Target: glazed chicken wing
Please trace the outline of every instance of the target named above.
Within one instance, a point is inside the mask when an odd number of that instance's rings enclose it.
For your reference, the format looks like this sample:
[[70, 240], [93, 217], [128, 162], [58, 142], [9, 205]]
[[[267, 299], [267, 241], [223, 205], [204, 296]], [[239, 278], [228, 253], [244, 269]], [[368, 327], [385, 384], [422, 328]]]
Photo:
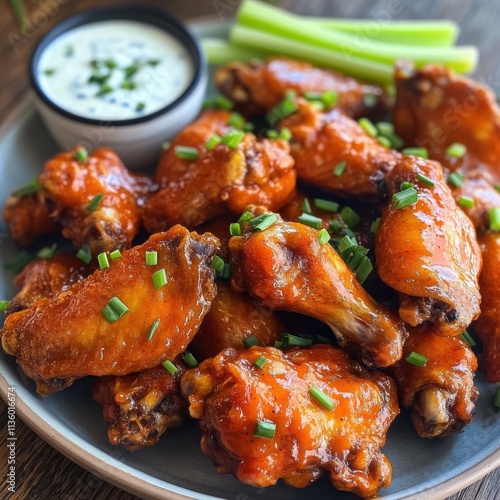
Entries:
[[[145, 243], [123, 253], [123, 257], [111, 261], [109, 269], [99, 270], [53, 298], [40, 300], [29, 309], [12, 314], [7, 317], [2, 330], [2, 345], [6, 352], [17, 357], [17, 362], [28, 376], [38, 382], [38, 391], [42, 394], [48, 390], [44, 385], [54, 379], [66, 381], [61, 387], [67, 386], [73, 379], [89, 375], [122, 375], [155, 367], [167, 359], [172, 359], [184, 350], [196, 332], [215, 295], [214, 272], [210, 264], [219, 242], [211, 235], [200, 236], [176, 225], [168, 232], [154, 235]], [[157, 252], [158, 265], [150, 266], [145, 263], [145, 251]], [[152, 276], [164, 271], [166, 280], [155, 283]], [[159, 322], [155, 333], [150, 340], [148, 333], [155, 322]]]
[[[444, 180], [441, 166], [437, 163], [406, 155], [386, 177], [389, 198], [401, 190], [402, 182], [412, 183], [418, 194], [417, 203], [397, 209], [393, 202], [389, 202], [383, 214], [375, 245], [378, 274], [384, 283], [401, 293], [399, 315], [407, 323], [414, 326], [430, 321], [429, 328], [438, 335], [459, 335], [479, 314], [480, 297], [478, 283], [478, 277], [481, 267], [481, 256], [473, 225], [456, 205], [450, 190]], [[421, 180], [422, 176], [435, 184], [430, 186]]]
[[161, 365], [142, 372], [119, 376], [107, 376], [98, 378], [93, 386], [92, 395], [93, 399], [102, 406], [104, 418], [108, 425], [108, 437], [111, 444], [123, 446], [129, 450], [136, 450], [143, 447], [156, 444], [167, 429], [176, 428], [183, 424], [187, 410], [186, 400], [180, 396], [180, 378], [186, 369], [186, 365], [177, 357], [173, 362], [178, 371], [172, 375]]
[[367, 365], [387, 366], [400, 359], [406, 332], [402, 322], [388, 309], [374, 301], [361, 286], [353, 272], [330, 244], [320, 244], [317, 230], [299, 223], [284, 222], [278, 218], [276, 222], [263, 231], [250, 231], [243, 235], [233, 237], [229, 242], [233, 269], [231, 284], [237, 291], [245, 290], [252, 296], [262, 301], [265, 306], [308, 315], [328, 324], [336, 336], [340, 344], [356, 352]]
[[338, 95], [338, 107], [349, 116], [356, 117], [379, 114], [386, 109], [386, 99], [382, 88], [377, 85], [359, 82], [355, 79], [333, 71], [317, 68], [305, 62], [282, 58], [272, 58], [264, 62], [254, 61], [247, 63], [235, 62], [218, 69], [215, 75], [215, 84], [221, 92], [235, 102], [238, 107], [249, 113], [264, 113], [278, 104], [284, 96], [287, 90], [294, 90], [300, 95], [310, 92], [321, 93], [327, 91], [335, 91]]
[[129, 173], [118, 157], [111, 149], [99, 148], [85, 159], [78, 161], [75, 150], [59, 154], [47, 163], [39, 177], [40, 183], [48, 198], [51, 209], [51, 216], [63, 225], [63, 235], [71, 240], [76, 247], [89, 246], [93, 254], [118, 248], [129, 248], [140, 226], [141, 207], [152, 188], [153, 183], [144, 177], [136, 177]]
[[412, 410], [412, 422], [419, 436], [429, 438], [438, 436], [444, 438], [461, 431], [464, 427], [472, 422], [478, 392], [473, 382], [474, 374], [477, 368], [477, 359], [467, 344], [457, 337], [440, 337], [427, 330], [411, 329], [409, 337], [404, 346], [404, 357], [414, 352], [426, 357], [427, 361], [424, 366], [416, 366], [403, 358], [388, 370], [397, 383], [401, 405]]
[[[391, 467], [387, 458], [380, 452], [389, 426], [399, 411], [394, 382], [383, 374], [368, 371], [349, 359], [348, 355], [340, 349], [325, 344], [305, 349], [293, 349], [283, 352], [272, 347], [255, 347], [242, 351], [229, 348], [213, 359], [206, 360], [197, 368], [186, 372], [181, 381], [181, 389], [184, 396], [189, 398], [191, 416], [199, 420], [203, 435], [201, 443], [203, 452], [213, 460], [220, 473], [232, 473], [241, 481], [256, 487], [271, 486], [281, 479], [291, 486], [305, 487], [327, 472], [335, 488], [353, 492], [363, 497], [374, 497], [381, 488], [389, 486], [391, 478]], [[333, 403], [333, 409], [324, 408], [310, 393], [313, 386], [323, 392]], [[255, 436], [258, 421], [276, 427], [269, 437]], [[255, 367], [255, 362], [261, 355], [267, 359], [262, 368]]]

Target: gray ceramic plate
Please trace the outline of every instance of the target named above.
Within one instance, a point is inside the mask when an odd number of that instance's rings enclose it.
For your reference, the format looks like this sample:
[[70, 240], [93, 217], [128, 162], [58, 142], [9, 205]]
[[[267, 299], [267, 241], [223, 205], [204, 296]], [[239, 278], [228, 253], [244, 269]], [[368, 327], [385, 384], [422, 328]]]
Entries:
[[[75, 462], [111, 483], [145, 498], [219, 498], [243, 500], [256, 499], [297, 499], [334, 497], [338, 499], [354, 499], [353, 495], [334, 491], [326, 477], [304, 491], [282, 485], [260, 490], [242, 485], [232, 477], [218, 475], [211, 462], [204, 457], [199, 448], [200, 432], [193, 423], [165, 435], [157, 446], [131, 453], [109, 445], [100, 409], [90, 398], [90, 383], [86, 380], [79, 381], [69, 389], [46, 398], [37, 395], [31, 382], [27, 380], [12, 358], [0, 355], [0, 391], [5, 400], [8, 387], [14, 387], [17, 397], [17, 411], [19, 416], [44, 439]], [[384, 450], [394, 466], [392, 486], [381, 495], [387, 500], [407, 498], [435, 500], [451, 494], [473, 482], [500, 464], [500, 416], [490, 407], [495, 389], [479, 375], [476, 382], [480, 390], [477, 412], [474, 422], [464, 433], [448, 441], [425, 440], [417, 438], [406, 414], [400, 415], [391, 429]], [[56, 152], [57, 148], [28, 99], [4, 128], [0, 136], [0, 207], [11, 191], [36, 175], [44, 162]], [[11, 297], [14, 293], [11, 274], [3, 270], [3, 263], [16, 254], [16, 249], [7, 236], [5, 226], [0, 226], [0, 256], [0, 299]], [[206, 22], [193, 25], [193, 29], [201, 36], [223, 36], [227, 31], [227, 23]]]

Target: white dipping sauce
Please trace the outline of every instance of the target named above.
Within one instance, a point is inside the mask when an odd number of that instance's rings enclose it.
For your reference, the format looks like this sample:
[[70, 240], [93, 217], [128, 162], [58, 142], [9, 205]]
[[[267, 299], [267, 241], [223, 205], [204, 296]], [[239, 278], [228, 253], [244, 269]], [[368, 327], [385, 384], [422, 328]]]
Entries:
[[80, 116], [100, 120], [127, 120], [154, 113], [177, 99], [187, 88], [193, 79], [194, 73], [193, 63], [187, 49], [178, 39], [158, 27], [141, 22], [121, 20], [114, 20], [91, 23], [68, 31], [50, 43], [43, 52], [37, 68], [41, 89], [50, 100], [67, 111]]

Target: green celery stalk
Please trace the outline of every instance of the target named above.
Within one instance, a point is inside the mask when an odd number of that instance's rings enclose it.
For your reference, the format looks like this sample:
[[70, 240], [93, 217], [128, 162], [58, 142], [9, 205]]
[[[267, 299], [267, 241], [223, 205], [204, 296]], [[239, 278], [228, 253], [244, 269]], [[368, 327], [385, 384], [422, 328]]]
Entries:
[[226, 40], [208, 37], [202, 39], [201, 44], [209, 63], [216, 65], [228, 64], [234, 61], [239, 61], [246, 62], [256, 58], [264, 58], [269, 52], [254, 50], [234, 45]]

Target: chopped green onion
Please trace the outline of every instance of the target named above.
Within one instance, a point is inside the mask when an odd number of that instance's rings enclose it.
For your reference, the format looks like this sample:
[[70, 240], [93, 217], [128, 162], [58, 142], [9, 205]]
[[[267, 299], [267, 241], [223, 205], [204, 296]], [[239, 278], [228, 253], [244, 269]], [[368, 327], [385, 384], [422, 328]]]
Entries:
[[255, 366], [260, 369], [266, 364], [268, 360], [267, 359], [265, 356], [261, 355], [254, 363]]
[[232, 268], [231, 263], [225, 263], [224, 266], [223, 270], [220, 276], [221, 278], [225, 279], [229, 279], [231, 275], [231, 270]]
[[104, 194], [99, 193], [90, 201], [86, 208], [87, 211], [91, 212], [95, 211], [104, 198]]
[[500, 386], [497, 386], [496, 389], [493, 401], [493, 405], [497, 411], [500, 411]]
[[124, 89], [125, 90], [134, 90], [137, 88], [137, 84], [134, 82], [130, 80], [126, 80], [121, 83], [120, 88]]
[[328, 232], [325, 228], [323, 228], [319, 231], [318, 236], [318, 240], [321, 246], [329, 242], [330, 238], [330, 234]]
[[429, 158], [427, 148], [411, 147], [409, 148], [405, 148], [400, 152], [404, 155], [411, 155], [423, 158], [423, 159], [427, 159]]
[[325, 91], [321, 94], [320, 99], [323, 103], [326, 109], [329, 109], [333, 107], [337, 104], [339, 96], [337, 92], [332, 90], [329, 90]]
[[472, 347], [476, 346], [476, 343], [472, 336], [471, 336], [467, 330], [466, 330], [460, 334], [461, 339], [472, 348]]
[[287, 91], [282, 101], [276, 106], [269, 111], [266, 115], [268, 122], [274, 127], [278, 122], [296, 112], [298, 108], [295, 103], [296, 93], [293, 91]]
[[330, 212], [335, 213], [337, 212], [339, 208], [339, 204], [335, 202], [328, 200], [316, 198], [314, 200], [315, 207], [321, 210], [322, 210]]
[[341, 254], [347, 250], [351, 249], [358, 246], [356, 241], [355, 238], [350, 238], [350, 237], [346, 235], [340, 240], [339, 244], [338, 249]]
[[249, 221], [253, 230], [263, 231], [269, 227], [276, 222], [278, 218], [276, 214], [264, 214], [254, 218]]
[[112, 251], [111, 250], [110, 255], [109, 253], [111, 259], [115, 260], [121, 257], [121, 253], [119, 249], [116, 249]]
[[237, 147], [240, 143], [244, 137], [245, 133], [244, 131], [240, 130], [232, 130], [227, 133], [221, 138], [221, 143], [233, 149]]
[[4, 268], [11, 271], [15, 274], [19, 274], [26, 266], [31, 260], [31, 256], [28, 252], [23, 250], [19, 253], [12, 259], [11, 259], [4, 264]]
[[276, 430], [276, 424], [271, 422], [263, 421], [257, 421], [256, 427], [253, 435], [254, 437], [269, 438], [273, 438], [275, 434]]
[[500, 184], [498, 184], [494, 186], [495, 190], [500, 191]]
[[275, 341], [274, 343], [274, 347], [277, 348], [282, 348], [283, 344], [281, 341]]
[[381, 220], [380, 216], [371, 223], [370, 230], [371, 233], [375, 234], [377, 233], [380, 226]]
[[187, 352], [181, 355], [183, 361], [189, 366], [187, 367], [193, 368], [197, 367], [199, 363], [193, 354], [189, 352]]
[[448, 175], [447, 182], [451, 185], [456, 188], [460, 188], [463, 184], [465, 180], [465, 178], [461, 173], [457, 172], [453, 172]]
[[252, 212], [248, 211], [245, 211], [240, 217], [237, 222], [241, 224], [250, 221], [253, 217], [253, 216]]
[[161, 269], [157, 271], [152, 275], [152, 279], [155, 290], [157, 290], [161, 288], [167, 284], [168, 282], [165, 269]]
[[109, 300], [102, 312], [107, 321], [111, 323], [116, 321], [129, 311], [128, 307], [117, 297], [115, 296]]
[[379, 134], [384, 136], [386, 137], [390, 137], [393, 133], [394, 135], [394, 127], [393, 123], [387, 122], [382, 122], [384, 121], [380, 122], [377, 122], [375, 125]]
[[218, 145], [221, 143], [221, 137], [217, 135], [212, 135], [210, 139], [206, 142], [205, 147], [207, 151], [211, 151], [212, 150]]
[[222, 258], [216, 255], [212, 261], [211, 266], [211, 268], [215, 270], [218, 275], [222, 273], [224, 269], [225, 262]]
[[150, 328], [148, 332], [147, 337], [148, 340], [152, 340], [152, 338], [160, 323], [160, 320], [158, 319], [154, 321]]
[[234, 127], [242, 130], [245, 124], [245, 120], [243, 116], [240, 113], [236, 112], [232, 112], [228, 120], [227, 124]]
[[99, 91], [94, 95], [97, 97], [107, 94], [113, 91], [114, 89], [110, 84], [106, 83], [104, 83], [99, 89]]
[[348, 206], [344, 207], [343, 207], [340, 213], [342, 219], [349, 228], [353, 229], [358, 226], [361, 220], [360, 216], [351, 208]]
[[436, 182], [431, 179], [420, 173], [418, 173], [417, 176], [418, 180], [422, 182], [424, 184], [430, 187], [434, 187]]
[[303, 199], [302, 206], [302, 212], [311, 215], [312, 213], [312, 209], [308, 198], [307, 197]]
[[140, 112], [144, 110], [146, 106], [147, 105], [143, 102], [138, 102], [135, 109], [136, 112]]
[[208, 108], [206, 107], [211, 107], [221, 109], [225, 109], [229, 110], [233, 108], [234, 105], [232, 101], [224, 96], [220, 95], [210, 99], [206, 99], [203, 104], [203, 107]]
[[37, 256], [38, 257], [42, 259], [46, 259], [49, 260], [53, 258], [56, 252], [57, 248], [57, 244], [55, 243], [48, 247], [44, 247], [38, 251]]
[[378, 133], [376, 126], [372, 123], [370, 119], [363, 117], [358, 120], [358, 122], [361, 127], [369, 136], [373, 137], [377, 137]]
[[313, 215], [308, 214], [306, 213], [302, 213], [298, 218], [298, 222], [309, 226], [313, 228], [318, 229], [320, 228], [322, 223], [322, 219]]
[[333, 172], [334, 176], [339, 177], [343, 174], [347, 165], [347, 162], [345, 161], [341, 161], [343, 162], [339, 162], [334, 168]]
[[269, 139], [276, 139], [280, 136], [279, 135], [278, 131], [274, 129], [271, 129], [266, 132], [266, 137]]
[[392, 144], [389, 138], [388, 138], [384, 136], [378, 136], [377, 139], [380, 144], [387, 148], [391, 148]]
[[308, 338], [304, 338], [288, 333], [283, 333], [281, 341], [283, 346], [299, 346], [303, 347], [312, 345], [313, 343], [312, 339]]
[[400, 209], [416, 204], [418, 200], [418, 194], [414, 187], [410, 187], [397, 193], [393, 193], [392, 200], [393, 205], [396, 209]]
[[181, 146], [175, 146], [175, 153], [178, 158], [188, 160], [194, 160], [198, 159], [199, 155], [198, 151], [195, 147]]
[[341, 230], [342, 226], [342, 225], [339, 220], [335, 219], [333, 219], [329, 221], [329, 228], [333, 233], [337, 233]]
[[406, 355], [405, 360], [410, 363], [418, 367], [420, 367], [425, 366], [428, 360], [428, 358], [427, 357], [416, 352], [412, 352], [407, 356]]
[[359, 282], [362, 284], [367, 278], [373, 269], [373, 266], [370, 260], [365, 256], [363, 256], [361, 263], [358, 265], [355, 271]]
[[38, 178], [34, 178], [26, 184], [14, 191], [13, 194], [19, 196], [23, 196], [36, 193], [40, 190], [41, 186], [39, 181]]
[[320, 404], [326, 409], [330, 411], [334, 408], [334, 403], [332, 399], [328, 396], [320, 389], [316, 385], [312, 385], [309, 391], [310, 395]]
[[239, 223], [237, 222], [235, 223], [231, 223], [229, 227], [229, 231], [231, 236], [240, 236], [241, 234], [241, 227]]
[[110, 267], [109, 261], [106, 252], [101, 252], [103, 253], [98, 254], [97, 258], [100, 269], [102, 270], [106, 269]]
[[286, 141], [290, 141], [292, 137], [292, 134], [289, 128], [285, 127], [281, 129], [279, 133], [279, 139]]
[[158, 255], [157, 251], [152, 250], [154, 251], [146, 251], [145, 254], [145, 261], [146, 265], [151, 266], [156, 266], [158, 263]]
[[74, 153], [74, 159], [79, 162], [85, 162], [88, 158], [88, 152], [86, 148], [84, 147], [79, 147]]
[[493, 208], [488, 211], [489, 229], [493, 231], [500, 231], [500, 207], [496, 207], [494, 208]]
[[458, 204], [463, 207], [466, 208], [473, 208], [475, 205], [475, 201], [473, 198], [466, 196], [461, 196], [458, 201]]
[[253, 123], [249, 122], [248, 122], [243, 126], [243, 130], [246, 132], [252, 132], [254, 129], [255, 125]]
[[464, 144], [460, 143], [452, 143], [446, 150], [446, 154], [449, 156], [455, 157], [456, 158], [460, 158], [464, 156], [467, 152], [467, 148]]
[[0, 312], [5, 312], [8, 306], [9, 302], [8, 300], [0, 300]]
[[414, 185], [412, 182], [404, 181], [400, 184], [400, 190], [404, 190], [415, 186]]
[[170, 375], [173, 375], [178, 372], [178, 368], [169, 360], [167, 360], [162, 363], [163, 367], [167, 370]]
[[90, 263], [92, 259], [92, 256], [90, 248], [87, 244], [84, 244], [78, 251], [76, 255], [80, 260], [86, 264]]
[[378, 188], [382, 193], [386, 193], [387, 189], [387, 184], [385, 180], [383, 180], [378, 184]]
[[113, 310], [109, 304], [102, 309], [102, 313], [105, 318], [109, 323], [113, 323], [119, 319], [119, 315]]
[[252, 335], [248, 337], [244, 339], [243, 338], [243, 343], [244, 347], [248, 349], [254, 346], [258, 346], [259, 344], [259, 342], [256, 336], [254, 335]]

